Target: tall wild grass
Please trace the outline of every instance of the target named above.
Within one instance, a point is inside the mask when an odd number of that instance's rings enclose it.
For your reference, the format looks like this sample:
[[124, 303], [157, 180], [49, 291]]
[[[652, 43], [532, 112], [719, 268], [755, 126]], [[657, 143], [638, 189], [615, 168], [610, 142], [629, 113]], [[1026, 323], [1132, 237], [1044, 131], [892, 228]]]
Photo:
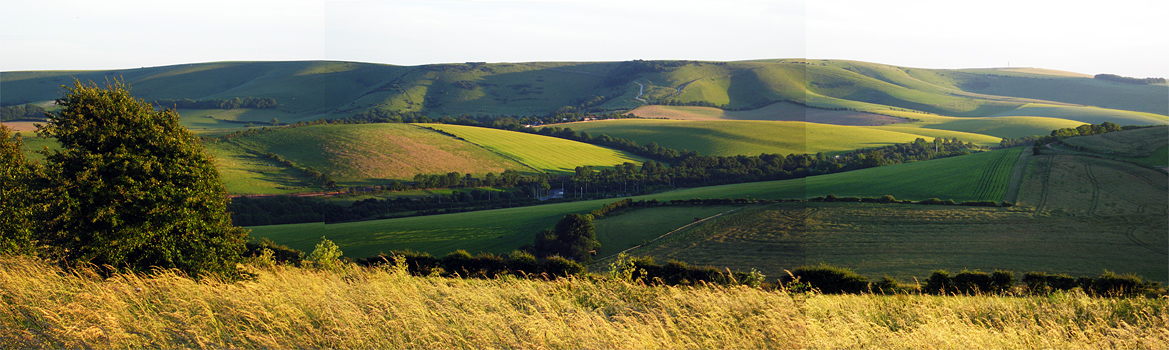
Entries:
[[880, 295], [820, 295], [744, 287], [685, 287], [647, 286], [597, 278], [540, 278], [456, 279], [437, 277], [412, 277], [398, 268], [366, 268], [346, 266], [330, 270], [249, 264], [256, 277], [246, 281], [192, 280], [169, 270], [148, 274], [104, 273], [92, 268], [64, 270], [50, 264], [22, 257], [0, 257], [0, 348], [608, 348], [1076, 348], [1169, 348], [1169, 302], [1162, 299], [1094, 299], [1078, 293], [1058, 293], [1043, 297]]

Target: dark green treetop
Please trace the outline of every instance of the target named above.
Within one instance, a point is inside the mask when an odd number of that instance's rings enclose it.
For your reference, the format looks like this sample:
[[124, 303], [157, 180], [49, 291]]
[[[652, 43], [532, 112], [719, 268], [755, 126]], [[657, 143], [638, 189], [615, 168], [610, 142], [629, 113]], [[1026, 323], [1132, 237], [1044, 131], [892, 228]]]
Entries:
[[40, 242], [52, 248], [40, 254], [70, 262], [82, 262], [141, 270], [153, 267], [176, 268], [194, 276], [216, 273], [233, 273], [244, 247], [247, 231], [232, 224], [226, 210], [226, 192], [211, 159], [193, 134], [179, 124], [179, 116], [172, 110], [156, 111], [153, 106], [133, 97], [124, 83], [116, 81], [104, 87], [76, 82], [57, 103], [63, 108], [49, 117], [49, 123], [38, 130], [40, 136], [58, 139], [60, 150], [46, 151], [45, 178], [49, 192]]

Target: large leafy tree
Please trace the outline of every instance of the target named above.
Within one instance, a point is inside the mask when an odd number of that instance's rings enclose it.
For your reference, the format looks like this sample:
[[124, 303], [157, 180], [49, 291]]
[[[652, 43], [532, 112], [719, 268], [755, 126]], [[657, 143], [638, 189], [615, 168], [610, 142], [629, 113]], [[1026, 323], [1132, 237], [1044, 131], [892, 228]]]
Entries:
[[49, 122], [37, 131], [43, 136], [57, 139], [61, 145], [60, 150], [45, 151], [45, 180], [47, 195], [40, 240], [52, 249], [41, 253], [70, 262], [83, 262], [141, 269], [153, 267], [176, 268], [195, 276], [233, 272], [244, 248], [247, 231], [232, 225], [226, 210], [226, 192], [211, 159], [193, 134], [179, 124], [179, 116], [172, 110], [156, 111], [152, 105], [132, 97], [125, 83], [116, 81], [103, 87], [75, 83], [57, 103], [63, 108], [49, 117]]
[[15, 137], [6, 126], [0, 124], [0, 253], [30, 255], [34, 253], [35, 241], [33, 237], [34, 203], [31, 183], [36, 178], [38, 168], [27, 162], [24, 157], [22, 143], [19, 137]]

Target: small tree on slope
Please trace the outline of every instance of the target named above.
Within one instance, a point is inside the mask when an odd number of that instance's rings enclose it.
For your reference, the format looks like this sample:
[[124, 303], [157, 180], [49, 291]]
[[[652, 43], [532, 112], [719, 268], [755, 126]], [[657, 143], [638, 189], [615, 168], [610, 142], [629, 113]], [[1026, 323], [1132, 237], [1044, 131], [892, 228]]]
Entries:
[[46, 151], [46, 221], [40, 231], [41, 243], [51, 248], [41, 254], [68, 262], [84, 262], [143, 270], [151, 267], [176, 268], [194, 276], [216, 273], [232, 273], [244, 247], [247, 231], [232, 225], [226, 210], [226, 192], [210, 157], [191, 133], [179, 124], [179, 116], [172, 110], [156, 111], [151, 105], [132, 97], [125, 83], [115, 81], [104, 88], [76, 83], [56, 102], [64, 108], [49, 117], [49, 123], [37, 130], [43, 137], [56, 138], [62, 146], [60, 150]]

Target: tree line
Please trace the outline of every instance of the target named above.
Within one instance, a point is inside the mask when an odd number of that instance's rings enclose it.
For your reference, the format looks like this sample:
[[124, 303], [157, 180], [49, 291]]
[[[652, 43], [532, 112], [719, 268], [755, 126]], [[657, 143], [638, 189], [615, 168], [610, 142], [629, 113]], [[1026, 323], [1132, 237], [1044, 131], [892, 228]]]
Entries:
[[23, 104], [17, 105], [0, 107], [0, 121], [9, 121], [23, 119], [30, 119], [43, 120], [46, 116], [46, 110], [39, 106], [32, 104]]
[[163, 108], [190, 109], [239, 109], [243, 108], [262, 109], [269, 109], [276, 108], [278, 104], [275, 98], [269, 97], [236, 97], [229, 99], [204, 99], [200, 100], [184, 99], [161, 99], [153, 101], [152, 104], [157, 105]]
[[1123, 83], [1141, 85], [1164, 84], [1166, 83], [1166, 79], [1153, 77], [1145, 78], [1138, 78], [1108, 74], [1096, 74], [1094, 79]]
[[1054, 130], [1048, 135], [1041, 135], [1027, 136], [1019, 138], [1003, 138], [1000, 142], [1000, 148], [1006, 148], [1030, 145], [1037, 145], [1033, 150], [1036, 155], [1041, 154], [1040, 146], [1059, 141], [1070, 137], [1095, 135], [1113, 132], [1154, 127], [1154, 125], [1141, 126], [1129, 125], [1123, 126], [1110, 122], [1105, 121], [1098, 125], [1090, 124], [1084, 124], [1074, 128], [1063, 128]]
[[402, 197], [387, 199], [370, 198], [354, 202], [346, 206], [310, 198], [293, 196], [247, 197], [239, 197], [232, 200], [227, 207], [232, 216], [233, 223], [243, 226], [256, 226], [316, 222], [334, 223], [395, 218], [399, 217], [432, 215], [536, 205], [544, 203], [536, 198], [511, 191], [495, 191], [480, 189], [472, 189], [465, 191], [454, 191], [448, 195], [434, 195], [414, 198]]
[[1069, 275], [1034, 271], [1026, 272], [1020, 281], [1012, 271], [998, 270], [991, 272], [964, 270], [955, 274], [945, 270], [935, 270], [925, 281], [924, 285], [908, 287], [899, 284], [896, 280], [886, 276], [875, 282], [871, 282], [866, 278], [848, 269], [826, 265], [796, 267], [790, 275], [780, 279], [780, 283], [794, 290], [813, 290], [828, 294], [880, 293], [884, 294], [917, 293], [942, 295], [1011, 294], [1018, 291], [1028, 294], [1045, 295], [1054, 292], [1078, 289], [1092, 296], [1109, 297], [1159, 297], [1166, 292], [1159, 282], [1147, 281], [1135, 275], [1106, 272], [1093, 278], [1088, 276], [1073, 277]]

